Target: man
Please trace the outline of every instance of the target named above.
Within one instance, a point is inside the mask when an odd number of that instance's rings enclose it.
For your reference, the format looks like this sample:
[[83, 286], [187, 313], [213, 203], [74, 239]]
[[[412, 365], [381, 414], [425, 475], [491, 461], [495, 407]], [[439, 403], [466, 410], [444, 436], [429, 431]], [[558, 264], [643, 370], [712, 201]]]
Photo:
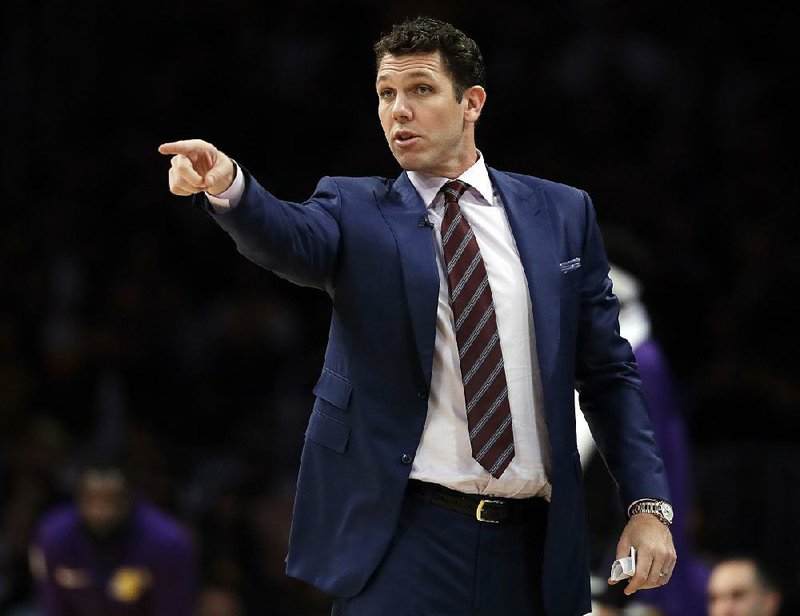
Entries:
[[395, 181], [379, 178], [324, 178], [306, 204], [285, 203], [268, 193], [249, 172], [209, 143], [196, 139], [161, 145], [159, 152], [171, 155], [170, 192], [197, 196], [195, 202], [229, 233], [243, 255], [290, 281], [326, 290], [334, 302], [330, 336], [301, 460], [286, 572], [334, 595], [333, 614], [341, 616], [507, 614], [579, 615], [590, 611], [586, 534], [572, 397], [576, 383], [593, 432], [632, 514], [617, 546], [620, 557], [634, 545], [639, 551], [637, 572], [626, 592], [667, 583], [676, 559], [669, 531], [668, 491], [630, 346], [617, 332], [617, 302], [610, 290], [607, 261], [589, 197], [575, 188], [489, 168], [475, 145], [475, 127], [486, 100], [483, 60], [476, 44], [461, 31], [442, 21], [421, 17], [398, 24], [376, 44], [378, 114], [387, 142], [404, 171]]
[[760, 562], [755, 558], [748, 556], [738, 556], [723, 559], [714, 566], [709, 579], [707, 591], [709, 616], [774, 616], [778, 614], [781, 602], [780, 591]]
[[121, 466], [103, 462], [91, 462], [82, 473], [76, 503], [60, 507], [43, 517], [30, 552], [30, 564], [37, 588], [37, 598], [43, 616], [97, 616], [101, 614], [115, 614], [137, 616], [189, 616], [194, 613], [196, 577], [195, 552], [192, 539], [175, 520], [133, 494], [128, 480]]

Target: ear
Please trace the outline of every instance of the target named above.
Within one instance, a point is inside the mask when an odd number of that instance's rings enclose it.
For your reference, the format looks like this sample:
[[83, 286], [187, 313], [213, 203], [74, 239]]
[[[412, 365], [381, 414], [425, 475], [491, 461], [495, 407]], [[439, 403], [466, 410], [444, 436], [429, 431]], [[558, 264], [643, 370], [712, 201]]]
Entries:
[[486, 100], [486, 90], [481, 86], [477, 85], [466, 89], [461, 100], [465, 105], [464, 109], [465, 121], [474, 123], [477, 122]]

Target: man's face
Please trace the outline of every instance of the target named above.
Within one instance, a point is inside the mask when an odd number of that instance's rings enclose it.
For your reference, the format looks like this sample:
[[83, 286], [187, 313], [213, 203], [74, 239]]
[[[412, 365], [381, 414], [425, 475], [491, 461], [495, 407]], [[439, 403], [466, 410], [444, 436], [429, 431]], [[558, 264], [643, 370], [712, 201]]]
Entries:
[[89, 471], [83, 478], [78, 499], [78, 505], [82, 519], [92, 534], [98, 538], [103, 539], [114, 533], [123, 523], [127, 518], [130, 507], [130, 498], [124, 477], [120, 474], [112, 472], [97, 472]]
[[474, 141], [474, 125], [480, 112], [485, 95], [479, 85], [469, 88], [459, 102], [455, 98], [452, 80], [445, 70], [440, 54], [436, 52], [396, 56], [386, 53], [379, 65], [376, 86], [379, 102], [379, 116], [383, 130], [391, 151], [402, 168], [445, 177], [456, 177], [478, 159]]
[[708, 616], [771, 616], [777, 612], [777, 605], [774, 593], [769, 592], [760, 584], [753, 564], [746, 560], [723, 562], [715, 568], [710, 577], [707, 590], [708, 598]]

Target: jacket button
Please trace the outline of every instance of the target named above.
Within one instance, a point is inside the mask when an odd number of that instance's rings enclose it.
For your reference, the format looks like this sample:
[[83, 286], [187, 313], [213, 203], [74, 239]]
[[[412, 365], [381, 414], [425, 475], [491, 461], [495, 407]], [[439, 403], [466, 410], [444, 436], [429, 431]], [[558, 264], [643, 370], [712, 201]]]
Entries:
[[406, 465], [411, 463], [412, 462], [412, 458], [409, 454], [405, 453], [401, 455], [401, 462]]
[[426, 399], [428, 395], [428, 391], [426, 388], [422, 388], [417, 391], [418, 398], [422, 399]]

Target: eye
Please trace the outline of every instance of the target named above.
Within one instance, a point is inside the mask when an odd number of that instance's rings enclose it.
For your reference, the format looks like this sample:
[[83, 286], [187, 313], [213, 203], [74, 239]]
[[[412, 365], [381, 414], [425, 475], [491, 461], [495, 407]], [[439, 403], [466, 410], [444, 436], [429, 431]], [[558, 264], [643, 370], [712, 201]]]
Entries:
[[431, 87], [427, 85], [418, 85], [417, 88], [417, 92], [420, 94], [429, 94], [433, 91]]
[[394, 94], [394, 90], [390, 89], [383, 89], [378, 92], [378, 95], [380, 99], [387, 99], [391, 98]]

